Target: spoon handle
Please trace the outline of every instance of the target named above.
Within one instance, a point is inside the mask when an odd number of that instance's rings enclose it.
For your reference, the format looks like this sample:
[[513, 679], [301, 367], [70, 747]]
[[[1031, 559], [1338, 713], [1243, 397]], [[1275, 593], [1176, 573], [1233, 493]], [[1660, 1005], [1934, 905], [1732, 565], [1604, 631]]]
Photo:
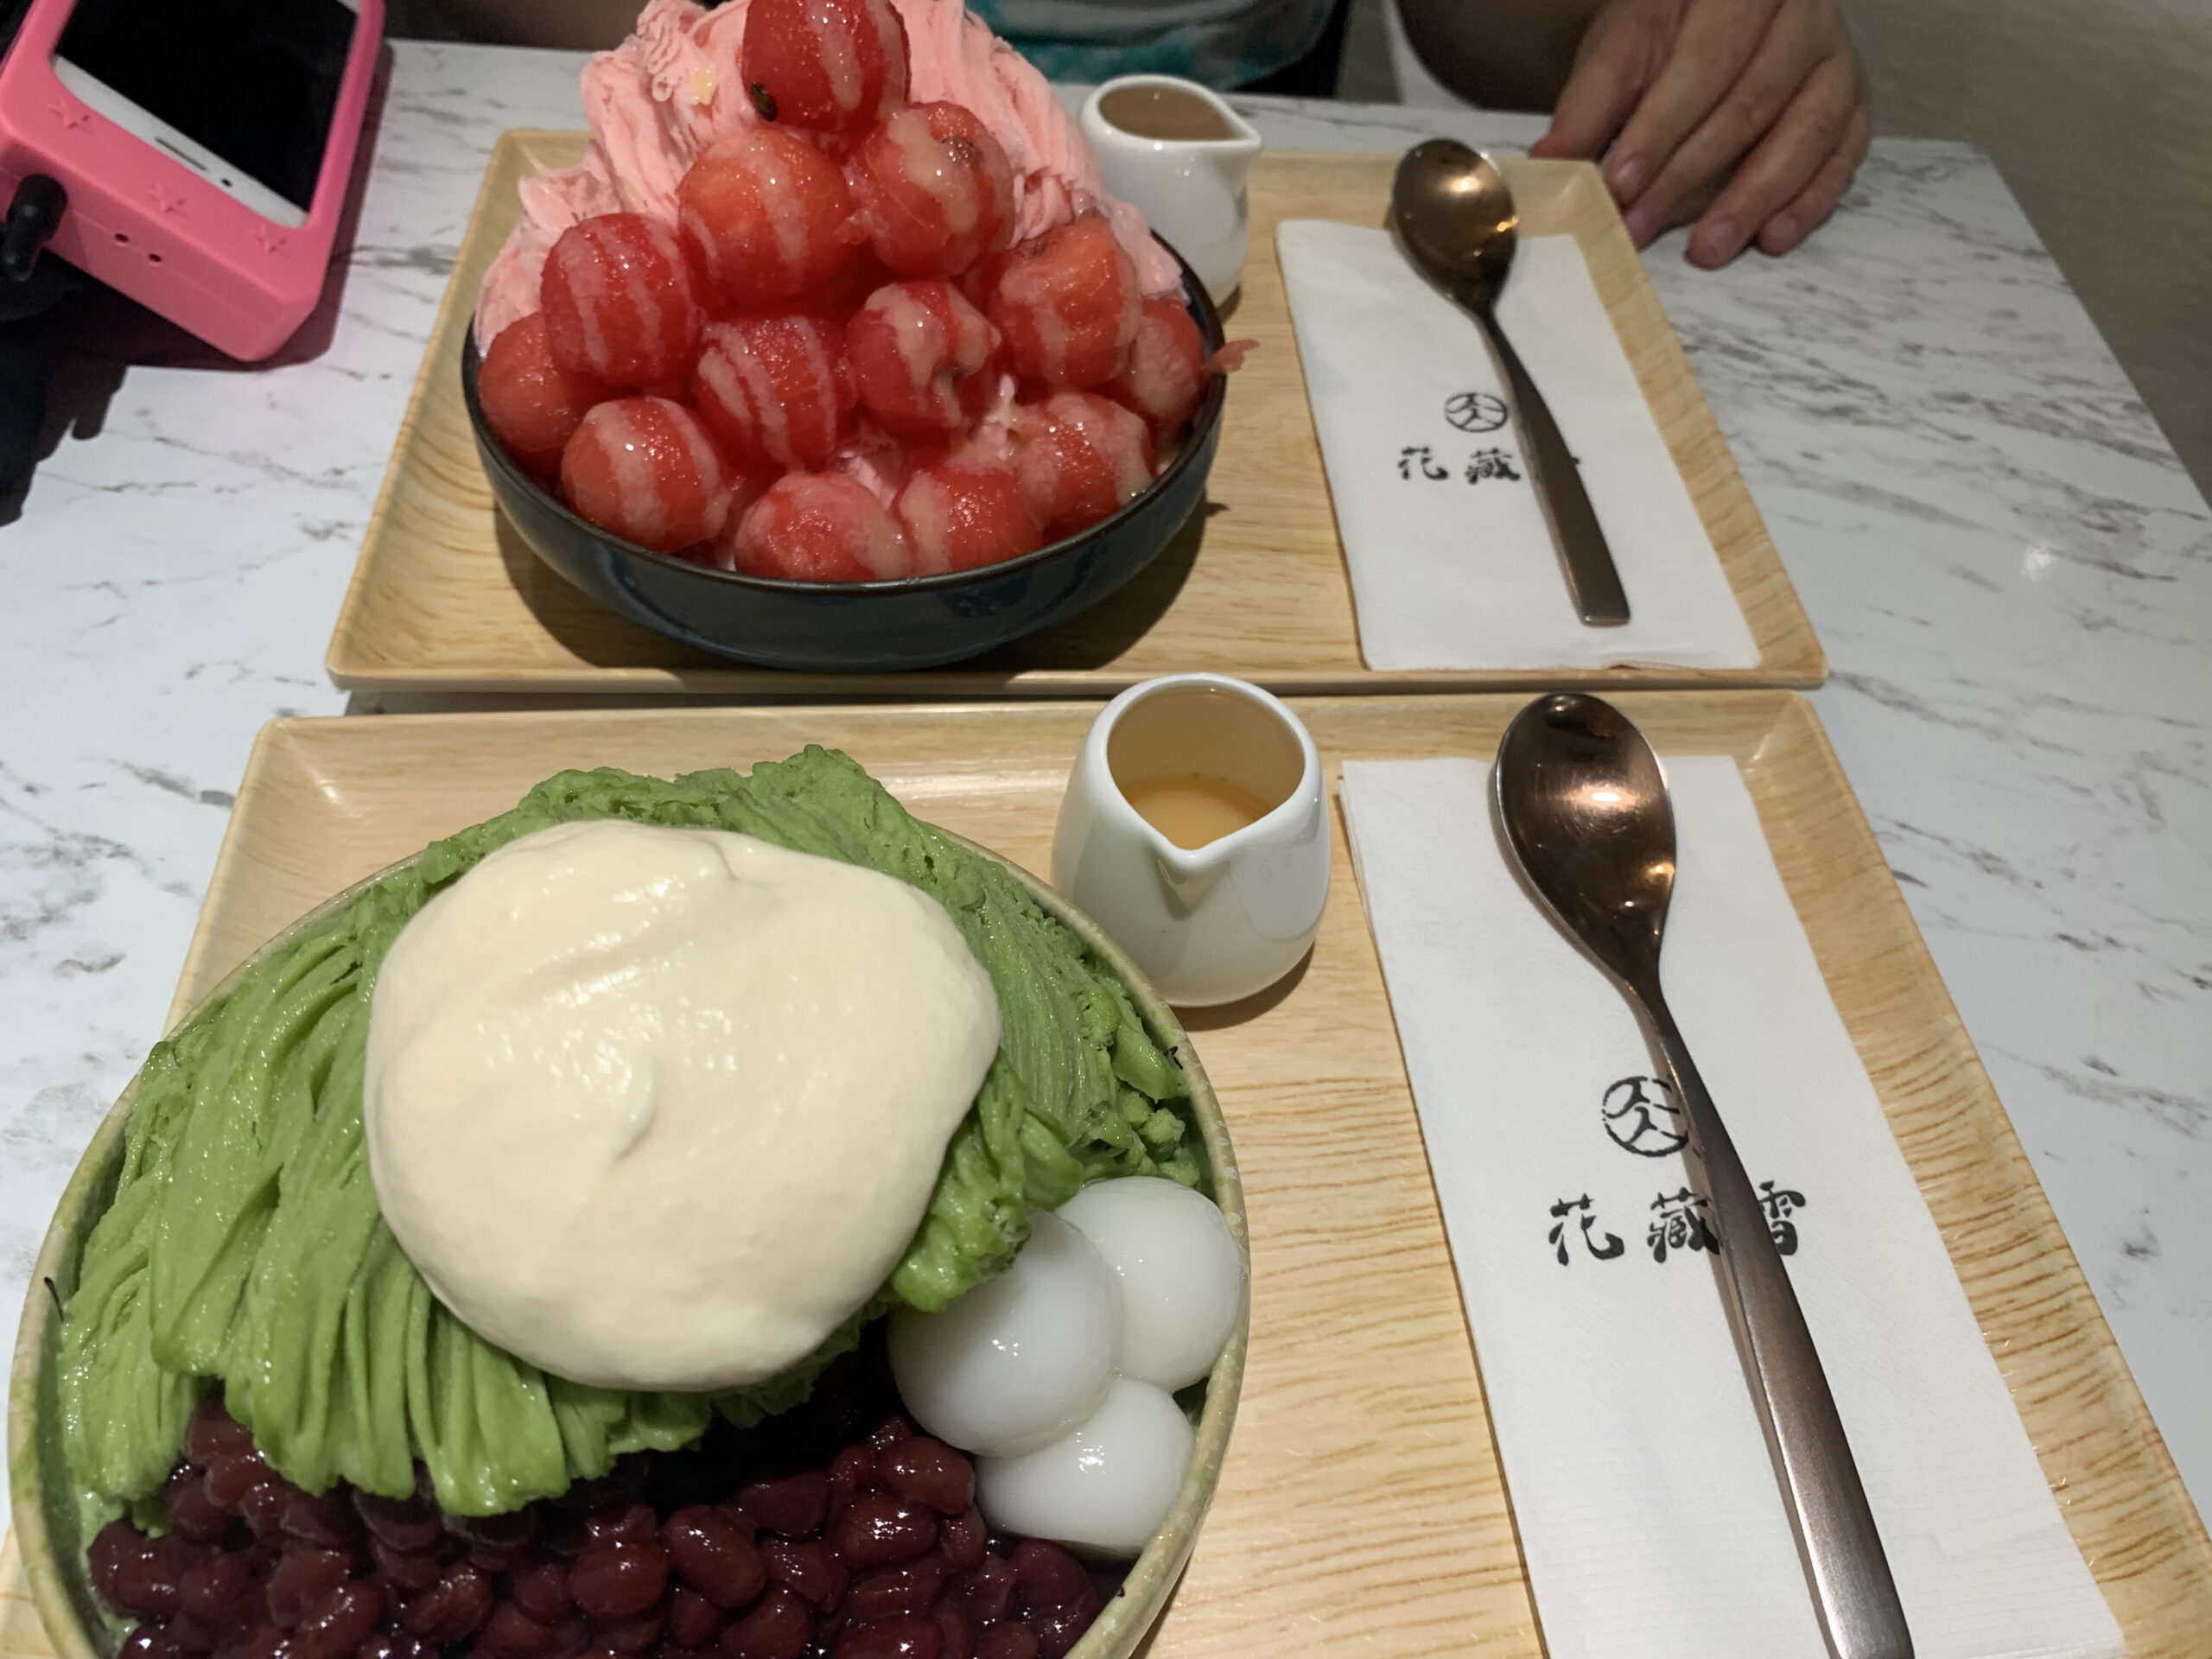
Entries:
[[1542, 397], [1486, 304], [1470, 305], [1498, 359], [1510, 390], [1511, 405], [1523, 440], [1522, 451], [1536, 493], [1551, 523], [1573, 602], [1586, 626], [1619, 626], [1630, 620], [1629, 604], [1605, 537], [1590, 503], [1576, 464]]
[[1689, 1122], [1692, 1150], [1701, 1162], [1720, 1248], [1718, 1259], [1731, 1319], [1826, 1637], [1834, 1659], [1912, 1659], [1911, 1641], [1885, 1554], [1828, 1385], [1765, 1213], [1656, 984], [1637, 988]]

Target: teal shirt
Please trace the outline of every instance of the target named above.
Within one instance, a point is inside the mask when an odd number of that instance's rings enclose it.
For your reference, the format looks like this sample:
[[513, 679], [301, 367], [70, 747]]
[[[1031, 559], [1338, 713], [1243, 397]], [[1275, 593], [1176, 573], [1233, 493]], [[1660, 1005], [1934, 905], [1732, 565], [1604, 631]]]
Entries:
[[968, 0], [971, 9], [1054, 81], [1095, 83], [1130, 73], [1173, 73], [1224, 91], [1261, 79], [1304, 57], [1319, 41], [1332, 12], [1332, 0]]

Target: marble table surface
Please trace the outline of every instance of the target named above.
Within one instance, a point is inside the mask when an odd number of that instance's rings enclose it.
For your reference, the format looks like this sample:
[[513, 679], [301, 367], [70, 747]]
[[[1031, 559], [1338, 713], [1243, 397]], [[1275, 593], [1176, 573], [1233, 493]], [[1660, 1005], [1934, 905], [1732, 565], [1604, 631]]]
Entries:
[[[2212, 517], [1991, 165], [1963, 145], [1880, 141], [1834, 223], [1785, 261], [1750, 257], [1717, 275], [1686, 266], [1676, 232], [1646, 263], [1830, 657], [1833, 678], [1815, 699], [1942, 971], [2201, 1510], [2212, 1503]], [[58, 440], [22, 499], [0, 510], [0, 1303], [11, 1320], [52, 1205], [87, 1138], [159, 1031], [252, 737], [273, 716], [344, 712], [320, 664], [488, 148], [503, 127], [581, 125], [573, 55], [398, 42], [374, 133], [352, 254], [304, 349], [252, 371], [222, 363], [142, 315], [104, 314], [60, 371]], [[1435, 131], [1510, 149], [1541, 130], [1531, 118], [1253, 100], [1273, 144], [1392, 151]]]

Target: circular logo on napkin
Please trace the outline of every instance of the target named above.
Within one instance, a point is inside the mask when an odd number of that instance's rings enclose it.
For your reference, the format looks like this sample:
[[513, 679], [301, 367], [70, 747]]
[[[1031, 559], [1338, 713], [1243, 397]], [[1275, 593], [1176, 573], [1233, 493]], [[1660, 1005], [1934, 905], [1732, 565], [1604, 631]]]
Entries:
[[1509, 418], [1508, 406], [1499, 397], [1484, 391], [1465, 391], [1448, 397], [1445, 404], [1445, 417], [1454, 429], [1467, 433], [1486, 433], [1501, 429]]
[[1611, 1084], [1605, 1093], [1600, 1109], [1608, 1136], [1618, 1146], [1638, 1155], [1655, 1158], [1668, 1156], [1688, 1145], [1687, 1124], [1670, 1084], [1652, 1076], [1630, 1076]]

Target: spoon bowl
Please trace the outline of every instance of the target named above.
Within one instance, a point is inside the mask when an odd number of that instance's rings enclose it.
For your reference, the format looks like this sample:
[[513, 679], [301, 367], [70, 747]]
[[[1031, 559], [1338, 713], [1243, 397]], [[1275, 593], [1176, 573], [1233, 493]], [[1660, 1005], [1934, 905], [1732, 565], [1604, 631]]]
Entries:
[[1613, 706], [1592, 696], [1560, 695], [1539, 699], [1517, 717], [1500, 744], [1497, 769], [1500, 810], [1523, 868], [1548, 906], [1613, 976], [1636, 993], [1656, 989], [1661, 942], [1675, 874], [1675, 837], [1666, 781], [1656, 757], [1635, 728]]
[[1471, 308], [1487, 308], [1502, 288], [1515, 254], [1518, 219], [1511, 193], [1502, 174], [1488, 157], [1452, 139], [1430, 139], [1413, 148], [1402, 157], [1394, 177], [1391, 204], [1393, 225], [1414, 263]]

